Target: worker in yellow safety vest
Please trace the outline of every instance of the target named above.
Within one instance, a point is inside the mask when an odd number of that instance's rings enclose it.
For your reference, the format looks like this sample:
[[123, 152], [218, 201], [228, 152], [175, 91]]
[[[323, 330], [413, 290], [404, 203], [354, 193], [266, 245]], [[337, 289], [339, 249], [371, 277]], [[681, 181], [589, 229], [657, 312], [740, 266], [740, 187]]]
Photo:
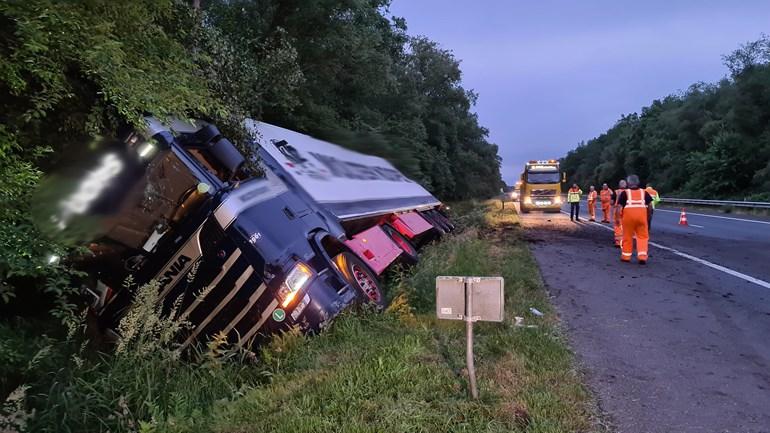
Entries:
[[579, 188], [577, 184], [573, 184], [571, 188], [568, 190], [567, 199], [568, 203], [570, 203], [570, 220], [580, 222], [579, 213], [579, 205], [581, 197], [583, 191]]
[[587, 196], [587, 201], [589, 217], [589, 221], [595, 221], [596, 203], [598, 194], [593, 185], [590, 185], [589, 192]]
[[618, 199], [621, 192], [626, 189], [627, 185], [625, 180], [620, 180], [618, 187], [613, 193], [612, 197], [613, 209], [613, 217], [614, 239], [614, 246], [620, 248], [621, 246], [621, 242], [623, 237], [622, 214], [622, 207], [618, 205]]
[[654, 212], [655, 207], [661, 200], [659, 193], [654, 189], [650, 183], [647, 183], [645, 190], [651, 197], [652, 199], [650, 210], [649, 212], [648, 229], [651, 229], [651, 224]]

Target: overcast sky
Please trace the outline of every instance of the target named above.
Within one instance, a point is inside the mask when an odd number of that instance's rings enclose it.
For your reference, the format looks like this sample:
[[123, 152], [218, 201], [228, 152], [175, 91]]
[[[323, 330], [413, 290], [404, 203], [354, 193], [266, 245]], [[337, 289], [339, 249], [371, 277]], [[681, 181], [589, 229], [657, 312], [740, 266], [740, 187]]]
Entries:
[[714, 82], [728, 74], [720, 58], [745, 42], [758, 39], [762, 33], [770, 33], [770, 0], [713, 1], [639, 0], [576, 1], [532, 0], [394, 0], [389, 13], [406, 18], [410, 35], [424, 35], [450, 50], [461, 60], [464, 86], [480, 94], [476, 108], [482, 125], [490, 129], [490, 140], [499, 145], [504, 180], [511, 185], [517, 178], [526, 160], [560, 158], [581, 141], [592, 138], [607, 130], [624, 113], [638, 112], [653, 100], [684, 89], [697, 81]]

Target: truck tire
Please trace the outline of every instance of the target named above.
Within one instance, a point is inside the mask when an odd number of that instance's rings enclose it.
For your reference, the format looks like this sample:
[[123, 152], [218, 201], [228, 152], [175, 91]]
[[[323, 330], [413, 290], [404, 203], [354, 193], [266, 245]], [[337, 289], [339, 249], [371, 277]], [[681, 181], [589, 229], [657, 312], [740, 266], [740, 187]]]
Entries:
[[421, 212], [420, 215], [429, 223], [433, 226], [433, 230], [436, 240], [448, 232], [435, 220], [435, 219], [432, 215], [427, 212]]
[[437, 218], [445, 227], [448, 232], [450, 232], [454, 231], [455, 227], [455, 226], [451, 221], [449, 217], [441, 211], [437, 210], [436, 212]]
[[418, 253], [414, 245], [403, 235], [390, 225], [381, 226], [383, 230], [398, 247], [402, 250], [402, 254], [400, 256], [400, 261], [405, 264], [409, 265], [413, 265], [417, 263], [419, 258]]
[[440, 216], [438, 212], [433, 210], [425, 214], [430, 218], [429, 222], [433, 225], [440, 234], [446, 234], [450, 232], [451, 228], [447, 226]]
[[384, 296], [377, 277], [371, 269], [360, 259], [352, 253], [345, 251], [335, 256], [333, 260], [335, 264], [350, 285], [356, 289], [361, 299], [365, 302], [374, 305], [378, 308], [384, 308], [386, 304]]

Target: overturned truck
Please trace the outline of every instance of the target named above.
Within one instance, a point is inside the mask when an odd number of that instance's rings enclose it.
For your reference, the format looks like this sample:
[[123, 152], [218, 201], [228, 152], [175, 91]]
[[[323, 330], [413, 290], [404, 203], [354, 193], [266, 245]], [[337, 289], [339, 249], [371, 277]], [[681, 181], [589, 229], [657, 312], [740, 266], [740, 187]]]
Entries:
[[416, 263], [418, 244], [454, 229], [443, 210], [441, 202], [382, 158], [361, 154], [318, 139], [266, 123], [247, 121], [246, 127], [258, 138], [252, 143], [260, 158], [257, 171], [214, 125], [203, 122], [161, 121], [148, 117], [146, 130], [132, 130], [100, 145], [102, 155], [87, 162], [91, 166], [81, 178], [60, 201], [53, 222], [61, 231], [86, 221], [89, 253], [78, 258], [75, 265], [89, 274], [89, 290], [94, 299], [92, 310], [101, 330], [116, 336], [118, 323], [131, 306], [138, 287], [154, 281], [165, 311], [191, 323], [181, 341], [184, 347], [222, 332], [231, 343], [254, 345], [270, 335], [295, 326], [306, 332], [320, 329], [344, 309], [357, 301], [383, 305], [385, 301], [379, 278], [394, 263]]

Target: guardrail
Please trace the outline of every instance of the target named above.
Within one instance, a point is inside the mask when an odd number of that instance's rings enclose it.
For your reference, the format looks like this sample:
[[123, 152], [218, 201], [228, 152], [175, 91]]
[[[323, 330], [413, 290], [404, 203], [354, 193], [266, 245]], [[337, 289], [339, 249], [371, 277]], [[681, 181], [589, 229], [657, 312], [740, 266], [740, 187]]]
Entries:
[[684, 198], [674, 198], [662, 197], [660, 202], [665, 203], [691, 205], [714, 206], [726, 206], [765, 209], [770, 209], [770, 202], [733, 201], [713, 200], [690, 199]]

